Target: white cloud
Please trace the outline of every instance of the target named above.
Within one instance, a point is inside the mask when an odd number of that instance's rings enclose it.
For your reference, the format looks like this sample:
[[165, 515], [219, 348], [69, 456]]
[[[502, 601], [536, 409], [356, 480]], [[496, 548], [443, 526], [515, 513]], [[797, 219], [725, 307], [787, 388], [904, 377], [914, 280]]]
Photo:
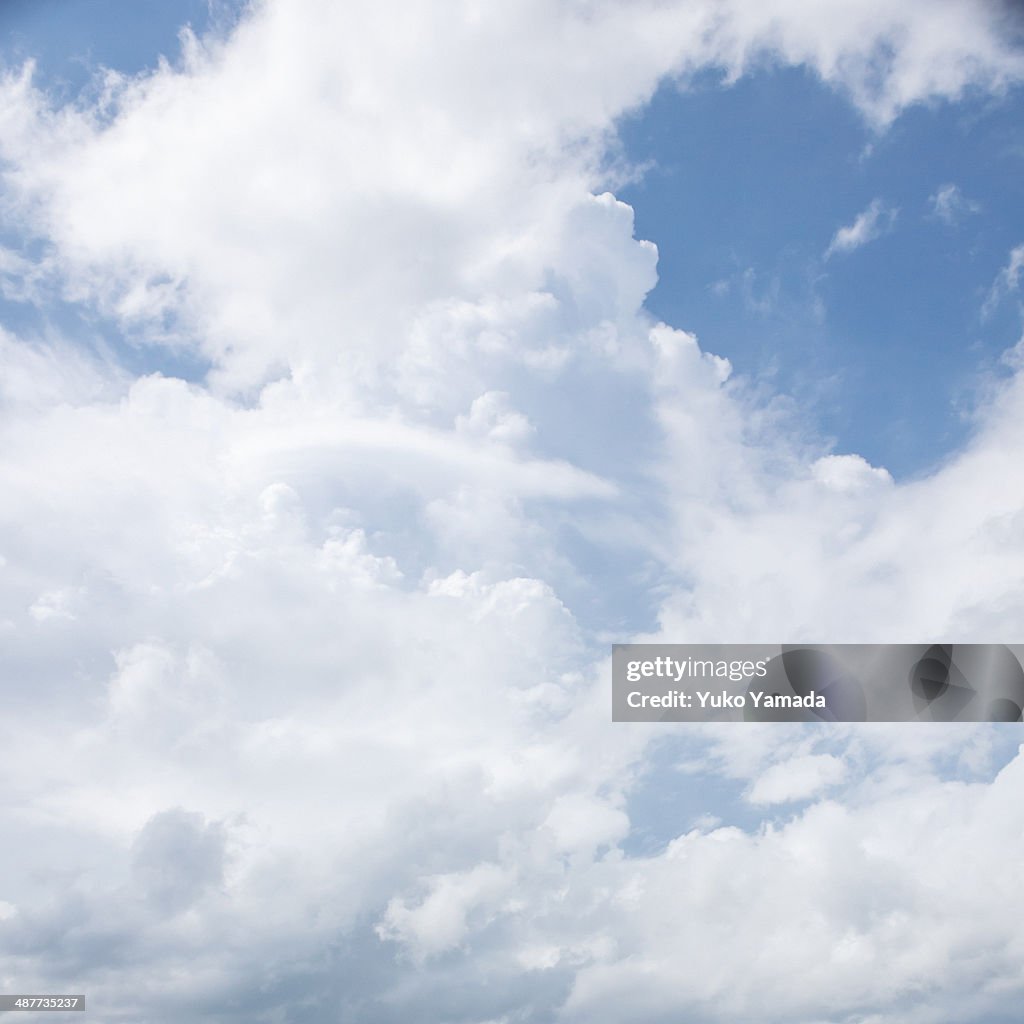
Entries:
[[[729, 736], [610, 725], [605, 641], [631, 627], [594, 615], [595, 591], [637, 587], [666, 638], [896, 640], [938, 633], [955, 640], [1009, 636], [1024, 612], [1019, 377], [1002, 385], [970, 445], [929, 478], [896, 485], [882, 468], [797, 436], [775, 406], [758, 400], [690, 333], [651, 323], [641, 304], [655, 277], [656, 249], [633, 238], [632, 210], [601, 189], [601, 160], [616, 118], [646, 100], [662, 78], [716, 65], [735, 75], [765, 59], [808, 64], [880, 126], [910, 104], [1019, 81], [1022, 67], [989, 7], [931, 3], [518, 5], [385, 8], [296, 0], [255, 6], [229, 40], [190, 41], [184, 61], [139, 80], [109, 80], [105, 107], [57, 108], [21, 74], [6, 79], [0, 117], [10, 215], [47, 250], [45, 266], [4, 258], [9, 287], [111, 316], [140, 351], [188, 352], [211, 367], [202, 381], [134, 373], [63, 342], [0, 336], [0, 619], [13, 700], [3, 722], [5, 834], [22, 837], [0, 851], [0, 941], [27, 989], [78, 981], [111, 1020], [350, 1018], [373, 1021], [737, 1019], [809, 1022], [838, 1014], [922, 1023], [956, 1006], [964, 1018], [1019, 1002], [1021, 929], [1014, 915], [1021, 765], [997, 730], [868, 733], [749, 729]], [[752, 814], [786, 800], [808, 801], [791, 819], [730, 828], [728, 811], [698, 792], [695, 823], [664, 815], [665, 845], [647, 857], [626, 856], [635, 789], [659, 739], [700, 765], [700, 783], [738, 785]], [[793, 986], [789, 968], [825, 956], [824, 969]]]
[[31, 617], [38, 623], [61, 619], [74, 620], [76, 616], [73, 610], [77, 595], [72, 588], [59, 588], [42, 593], [31, 605], [28, 610]]
[[1019, 290], [1022, 274], [1024, 270], [1024, 244], [1017, 246], [1010, 252], [1006, 266], [1000, 270], [990, 289], [982, 310], [982, 316], [990, 316], [998, 305], [1009, 295]]
[[[671, 439], [669, 465], [687, 465], [687, 473], [665, 472], [675, 510], [665, 548], [681, 577], [697, 582], [671, 595], [661, 606], [659, 637], [698, 636], [725, 642], [738, 633], [755, 641], [786, 635], [795, 640], [831, 636], [838, 642], [905, 642], [907, 637], [938, 633], [963, 640], [993, 640], [1010, 630], [1024, 595], [1015, 577], [1024, 556], [1010, 540], [1023, 517], [1024, 491], [1013, 483], [1019, 451], [1017, 427], [1024, 412], [1024, 386], [1017, 376], [994, 395], [988, 416], [969, 446], [932, 476], [893, 487], [883, 473], [859, 459], [806, 463], [800, 446], [776, 444], [768, 449], [757, 442], [765, 417], [730, 400], [728, 390], [702, 396], [697, 407], [683, 397], [692, 383], [665, 386], [658, 407]], [[714, 438], [698, 445], [696, 423], [715, 422]]]
[[525, 440], [535, 429], [526, 417], [510, 408], [507, 393], [490, 391], [474, 399], [468, 415], [456, 417], [456, 428], [458, 432], [487, 437], [499, 442], [512, 443]]
[[749, 796], [751, 802], [757, 804], [773, 804], [805, 800], [817, 795], [823, 790], [840, 782], [846, 777], [847, 768], [844, 762], [832, 755], [807, 755], [774, 765], [755, 780]]
[[811, 467], [814, 478], [830, 489], [840, 492], [854, 492], [881, 485], [892, 484], [892, 476], [885, 468], [871, 466], [863, 457], [856, 455], [828, 455], [816, 460]]
[[409, 908], [403, 900], [396, 899], [389, 902], [382, 924], [377, 928], [381, 939], [401, 941], [413, 949], [418, 958], [441, 953], [451, 949], [463, 941], [470, 932], [469, 915], [482, 913], [488, 917], [500, 912], [512, 893], [515, 879], [509, 872], [493, 864], [480, 864], [463, 874], [452, 874], [430, 879], [428, 893], [418, 905]]
[[886, 206], [881, 200], [876, 198], [856, 217], [852, 223], [837, 230], [825, 252], [826, 260], [837, 253], [846, 253], [859, 248], [874, 240], [891, 228], [897, 215], [897, 211]]
[[948, 183], [938, 188], [929, 198], [932, 208], [933, 214], [948, 225], [952, 226], [968, 215], [979, 212], [980, 206], [977, 202], [967, 198], [956, 184]]
[[[1004, 965], [1008, 986], [1018, 990], [1022, 980], [1013, 961], [1021, 946], [1020, 931], [998, 904], [1009, 894], [1005, 880], [965, 890], [956, 885], [958, 856], [975, 855], [996, 875], [1007, 870], [1005, 838], [1013, 832], [976, 804], [1001, 800], [1018, 778], [1022, 763], [1019, 758], [989, 786], [925, 783], [908, 792], [840, 804], [823, 800], [796, 818], [753, 834], [729, 828], [680, 836], [660, 858], [607, 865], [601, 873], [613, 917], [603, 923], [619, 940], [615, 954], [578, 972], [564, 1019], [667, 1021], [671, 1019], [720, 1020], [755, 1012], [763, 1021], [836, 1019], [935, 1022], [957, 1016], [1006, 1013], [1003, 993], [983, 989], [981, 963]], [[973, 1010], [965, 1010], [964, 993], [970, 986], [977, 995]]]

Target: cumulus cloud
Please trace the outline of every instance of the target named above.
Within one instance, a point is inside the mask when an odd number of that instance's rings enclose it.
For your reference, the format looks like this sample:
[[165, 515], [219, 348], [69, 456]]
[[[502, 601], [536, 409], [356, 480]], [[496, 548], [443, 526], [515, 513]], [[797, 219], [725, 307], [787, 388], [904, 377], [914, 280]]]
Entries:
[[811, 467], [814, 478], [829, 488], [841, 492], [856, 491], [881, 484], [892, 484], [891, 474], [883, 467], [873, 467], [863, 457], [856, 455], [828, 455], [816, 460]]
[[897, 211], [886, 206], [882, 200], [875, 198], [865, 210], [858, 214], [852, 223], [837, 229], [825, 253], [826, 260], [837, 253], [846, 253], [859, 248], [874, 240], [891, 228], [897, 215]]
[[774, 765], [757, 778], [751, 790], [749, 798], [754, 804], [771, 804], [804, 800], [817, 794], [822, 790], [843, 780], [847, 771], [845, 763], [834, 755], [811, 755]]
[[[1010, 966], [1020, 947], [1020, 932], [996, 904], [1008, 892], [1002, 879], [994, 885], [952, 892], [945, 881], [957, 875], [953, 850], [971, 850], [995, 872], [1007, 871], [1006, 839], [1018, 834], [1019, 823], [1005, 826], [972, 807], [973, 800], [999, 800], [1020, 772], [1019, 759], [986, 787], [925, 782], [910, 799], [903, 793], [845, 804], [822, 800], [803, 814], [753, 835], [733, 827], [682, 835], [656, 860], [607, 865], [605, 879], [614, 909], [609, 931], [620, 939], [615, 954], [578, 972], [567, 1005], [566, 1019], [665, 1021], [684, 1015], [695, 1021], [715, 1021], [748, 1014], [756, 1001], [758, 1018], [771, 1021], [836, 1019], [929, 1022], [964, 1013], [964, 987], [983, 988], [970, 950], [984, 950], [983, 960], [1004, 965], [1019, 986], [1019, 969]], [[978, 997], [969, 1013], [1001, 1019], [1007, 1008], [990, 989]], [[927, 821], [943, 822], [931, 833]]]
[[[186, 39], [182, 59], [138, 78], [104, 77], [97, 101], [59, 107], [22, 68], [4, 78], [0, 122], [6, 213], [27, 244], [0, 264], [10, 294], [79, 305], [155, 365], [138, 372], [80, 342], [0, 336], [0, 633], [10, 694], [0, 732], [8, 767], [3, 788], [0, 916], [7, 988], [84, 990], [106, 1020], [572, 1021], [737, 1019], [921, 1021], [1002, 1011], [1020, 1001], [1021, 929], [1012, 911], [1019, 872], [1021, 759], [1004, 731], [697, 730], [685, 736], [609, 723], [607, 639], [665, 639], [1000, 640], [1024, 612], [1019, 376], [1002, 383], [970, 444], [930, 477], [897, 485], [884, 469], [807, 438], [687, 331], [651, 321], [642, 301], [656, 279], [656, 247], [634, 237], [632, 211], [606, 190], [606, 155], [617, 117], [646, 101], [661, 80], [715, 67], [734, 77], [767, 60], [808, 65], [880, 128], [911, 104], [1010, 86], [1024, 71], [993, 6], [930, 3], [437, 5], [401, 8], [274, 0], [252, 7], [229, 36]], [[735, 815], [698, 790], [694, 815], [664, 815], [658, 849], [642, 857], [629, 850], [638, 781], [668, 754], [664, 783], [737, 789]], [[609, 614], [600, 599], [627, 586], [638, 596], [626, 615]], [[851, 249], [892, 217], [882, 205], [849, 235]], [[158, 369], [167, 353], [190, 356], [191, 380]], [[822, 968], [793, 985], [793, 962]]]

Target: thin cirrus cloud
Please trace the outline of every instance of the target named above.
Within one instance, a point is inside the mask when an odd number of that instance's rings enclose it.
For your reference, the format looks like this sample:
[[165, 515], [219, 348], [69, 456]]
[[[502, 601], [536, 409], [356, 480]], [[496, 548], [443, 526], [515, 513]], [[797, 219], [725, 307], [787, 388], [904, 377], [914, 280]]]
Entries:
[[[642, 303], [656, 280], [656, 246], [634, 238], [632, 211], [604, 188], [615, 119], [648, 99], [661, 80], [724, 66], [734, 77], [766, 61], [810, 66], [880, 130], [914, 102], [1006, 88], [1024, 75], [997, 8], [950, 0], [937, 20], [933, 3], [548, 5], [402, 7], [293, 0], [255, 5], [227, 36], [186, 37], [181, 59], [140, 77], [106, 76], [99, 101], [62, 107], [19, 68], [5, 75], [0, 112], [6, 209], [20, 240], [2, 266], [10, 288], [44, 308], [67, 302], [112, 325], [146, 370], [78, 337], [0, 335], [0, 625], [7, 692], [3, 826], [0, 944], [21, 988], [82, 990], [106, 1020], [587, 1021], [868, 1020], [917, 1024], [1008, 1013], [1019, 1004], [1020, 758], [1003, 730], [698, 729], [684, 736], [607, 721], [607, 639], [896, 640], [938, 633], [953, 641], [1009, 635], [1024, 611], [1020, 440], [1024, 379], [1014, 374], [997, 387], [969, 445], [932, 474], [903, 484], [862, 458], [801, 435], [781, 411], [680, 325], [653, 324]], [[653, 774], [666, 795], [684, 785], [704, 824], [666, 809], [654, 853], [629, 853], [639, 787]], [[734, 786], [753, 824], [710, 826], [715, 789]], [[842, 252], [866, 241], [892, 213], [880, 205], [849, 226]], [[631, 586], [639, 599], [625, 614], [602, 617], [597, 590]], [[186, 350], [201, 369], [188, 381], [166, 371], [165, 355]], [[793, 982], [793, 963], [818, 966]]]
[[898, 213], [896, 209], [888, 207], [881, 199], [876, 198], [848, 225], [840, 227], [835, 233], [824, 254], [826, 260], [837, 254], [845, 254], [860, 248], [880, 237], [892, 228]]

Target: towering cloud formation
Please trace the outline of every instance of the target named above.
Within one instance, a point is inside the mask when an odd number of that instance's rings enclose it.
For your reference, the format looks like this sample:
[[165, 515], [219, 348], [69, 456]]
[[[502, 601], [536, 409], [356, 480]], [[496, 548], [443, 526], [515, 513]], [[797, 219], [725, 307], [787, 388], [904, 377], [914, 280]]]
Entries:
[[[6, 294], [51, 310], [70, 302], [111, 338], [0, 336], [0, 631], [5, 689], [3, 849], [0, 927], [7, 990], [84, 989], [103, 1020], [616, 1021], [620, 1020], [927, 1021], [1000, 1012], [1019, 998], [1020, 759], [1007, 765], [1007, 733], [779, 730], [675, 736], [609, 724], [605, 645], [646, 631], [672, 640], [1006, 638], [1024, 611], [1020, 437], [1024, 384], [1018, 373], [996, 389], [970, 446], [931, 477], [898, 486], [884, 470], [800, 436], [687, 332], [652, 322], [641, 304], [655, 280], [656, 247], [633, 237], [632, 211], [612, 195], [615, 119], [645, 102], [660, 81], [716, 67], [732, 78], [764, 60], [807, 64], [881, 128], [910, 104], [1019, 82], [1024, 62], [1003, 31], [1002, 8], [971, 3], [400, 3], [272, 0], [254, 7], [226, 39], [185, 37], [181, 60], [136, 80], [106, 74], [92, 98], [59, 108], [33, 84], [31, 67], [9, 71], [0, 94], [5, 214], [20, 239], [0, 259]], [[749, 831], [657, 815], [655, 849], [640, 848], [645, 800], [678, 787], [699, 812], [734, 805]], [[756, 828], [760, 807], [815, 801], [785, 825]]]

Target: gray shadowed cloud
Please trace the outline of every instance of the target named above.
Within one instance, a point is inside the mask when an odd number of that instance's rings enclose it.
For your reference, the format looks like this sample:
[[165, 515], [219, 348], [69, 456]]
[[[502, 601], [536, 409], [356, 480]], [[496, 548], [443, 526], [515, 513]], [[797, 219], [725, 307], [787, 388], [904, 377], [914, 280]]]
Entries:
[[173, 808], [154, 815], [143, 827], [133, 844], [132, 857], [133, 876], [145, 898], [153, 902], [160, 911], [179, 912], [189, 907], [207, 891], [223, 885], [225, 861], [225, 830], [219, 823], [207, 823], [201, 814]]

